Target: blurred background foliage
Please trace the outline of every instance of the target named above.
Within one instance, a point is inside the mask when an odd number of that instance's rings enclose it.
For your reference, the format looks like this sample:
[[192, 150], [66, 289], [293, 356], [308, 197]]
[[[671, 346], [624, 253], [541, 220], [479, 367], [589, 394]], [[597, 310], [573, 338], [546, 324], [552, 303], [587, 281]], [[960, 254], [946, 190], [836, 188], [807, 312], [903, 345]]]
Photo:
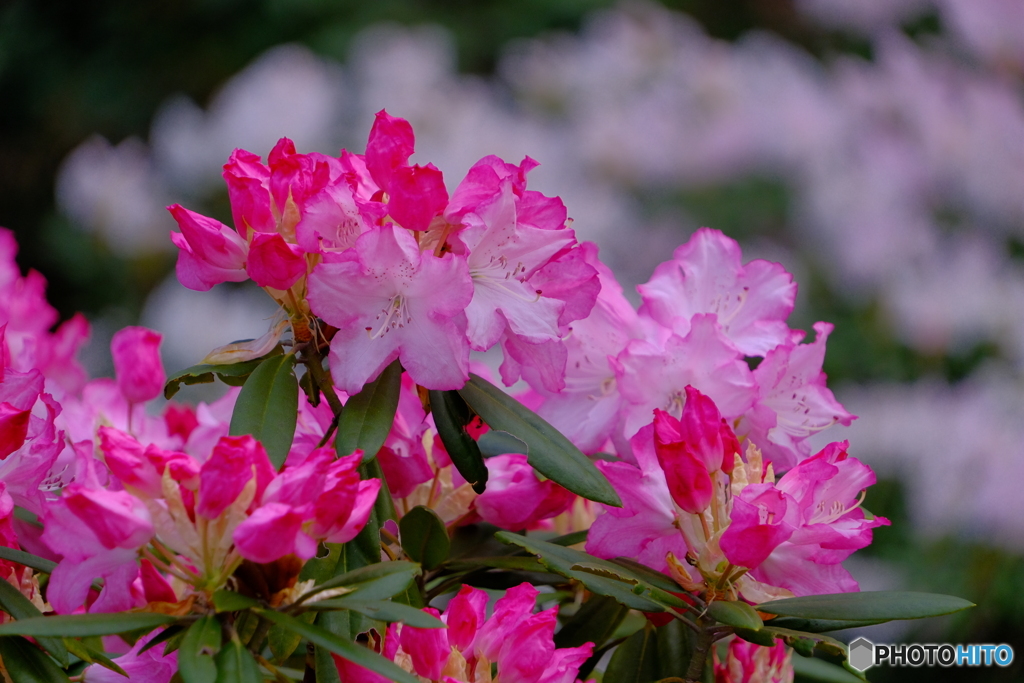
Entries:
[[[101, 231], [84, 229], [56, 205], [55, 188], [62, 163], [84, 141], [97, 134], [115, 144], [131, 137], [147, 139], [157, 113], [170, 97], [184, 95], [205, 109], [223, 84], [267, 50], [283, 43], [299, 43], [322, 57], [344, 64], [359, 33], [381, 22], [444, 26], [453, 40], [458, 73], [489, 79], [501, 74], [502, 55], [518, 40], [579, 32], [594, 11], [614, 6], [609, 0], [375, 0], [154, 0], [150, 2], [16, 0], [0, 6], [0, 224], [15, 231], [20, 246], [19, 265], [40, 271], [49, 282], [48, 296], [64, 319], [80, 310], [92, 319], [121, 324], [137, 321], [151, 292], [173, 271], [174, 254], [163, 249], [130, 253], [114, 248]], [[628, 183], [627, 194], [643, 224], [668, 225], [672, 243], [681, 243], [695, 226], [708, 224], [755, 248], [769, 242], [777, 254], [799, 254], [795, 270], [802, 298], [791, 325], [807, 329], [818, 319], [835, 323], [824, 366], [833, 387], [912, 386], [931, 381], [944, 388], [985, 378], [985, 372], [1016, 374], [1007, 343], [997, 335], [975, 335], [963, 344], [915, 344], [896, 331], [880, 290], [846, 288], [828, 254], [813, 251], [797, 228], [793, 183], [762, 168], [699, 182]], [[1014, 540], [1000, 541], [972, 532], [974, 525], [921, 532], [910, 502], [917, 464], [901, 460], [869, 494], [865, 506], [894, 523], [877, 531], [875, 544], [862, 553], [867, 587], [899, 587], [956, 594], [978, 602], [978, 609], [892, 636], [931, 642], [1006, 642], [1014, 646], [1019, 658], [1011, 670], [909, 669], [871, 671], [873, 681], [1020, 681], [1024, 667], [1024, 561]], [[734, 42], [764, 32], [786, 42], [823, 68], [851, 59], [869, 64], [878, 58], [871, 32], [809, 19], [792, 0], [665, 0], [664, 7], [687, 14], [710, 37]], [[907, 40], [926, 46], [945, 31], [943, 14], [926, 2], [892, 27]], [[999, 249], [1013, 263], [1021, 260], [1024, 231], [1018, 221], [1000, 238]], [[221, 191], [197, 195], [190, 206], [227, 220], [226, 195]], [[1003, 456], [1018, 466], [1007, 477], [1022, 473], [1020, 451]], [[1010, 88], [1020, 100], [1019, 73], [1010, 72]], [[978, 424], [978, 440], [988, 439], [991, 427]], [[944, 468], [942, 452], [936, 452], [930, 467]], [[874, 466], [890, 454], [875, 453], [866, 459]], [[978, 58], [967, 56], [968, 68], [983, 70]], [[1024, 539], [1024, 520], [1019, 520], [1015, 538]], [[515, 88], [505, 88], [498, 97], [512, 98]], [[952, 232], [962, 231], [954, 214]]]

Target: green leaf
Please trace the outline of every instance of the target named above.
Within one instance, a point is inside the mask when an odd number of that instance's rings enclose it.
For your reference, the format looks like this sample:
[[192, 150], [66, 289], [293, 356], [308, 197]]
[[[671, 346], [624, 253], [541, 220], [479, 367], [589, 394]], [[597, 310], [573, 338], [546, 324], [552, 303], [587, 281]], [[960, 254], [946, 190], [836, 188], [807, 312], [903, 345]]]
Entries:
[[466, 427], [473, 418], [468, 406], [457, 391], [439, 391], [429, 390], [430, 404], [437, 432], [449, 456], [456, 468], [466, 481], [472, 484], [474, 490], [479, 494], [485, 491], [488, 474], [478, 443], [467, 433]]
[[247, 378], [237, 399], [230, 423], [229, 434], [235, 436], [249, 434], [261, 442], [275, 468], [280, 469], [286, 458], [294, 437], [297, 416], [298, 396], [298, 385], [293, 370], [296, 356], [289, 354], [265, 359]]
[[[41, 613], [29, 599], [5, 580], [0, 580], [0, 607], [15, 619], [19, 620], [42, 617]], [[61, 639], [50, 637], [41, 637], [36, 640], [56, 659], [64, 666], [69, 665], [68, 652]]]
[[245, 379], [265, 360], [274, 356], [282, 354], [282, 349], [278, 346], [274, 351], [260, 358], [238, 363], [223, 365], [201, 364], [189, 367], [174, 374], [166, 382], [164, 388], [164, 397], [169, 400], [178, 392], [182, 384], [189, 385], [214, 382], [214, 373], [226, 384], [233, 386], [240, 386]]
[[527, 446], [525, 442], [509, 433], [501, 430], [492, 429], [480, 436], [477, 442], [479, 449], [484, 457], [492, 457], [498, 455], [514, 453], [526, 454]]
[[828, 654], [845, 658], [847, 654], [847, 648], [845, 644], [835, 639], [825, 635], [798, 631], [793, 631], [788, 629], [769, 626], [765, 626], [761, 630], [781, 639], [788, 645], [806, 656], [810, 655], [812, 649], [818, 649]]
[[415, 507], [402, 517], [399, 523], [402, 547], [406, 554], [413, 560], [420, 563], [425, 569], [434, 569], [447, 559], [451, 545], [445, 524], [433, 510], [421, 505]]
[[[292, 632], [281, 626], [274, 625], [269, 632], [267, 641], [276, 662], [283, 663], [293, 654], [301, 642], [301, 636]], [[296, 617], [309, 624], [313, 623], [317, 616], [317, 612], [305, 612]]]
[[503, 569], [518, 571], [547, 572], [546, 568], [534, 557], [502, 556], [494, 556], [492, 557], [479, 557], [461, 558], [446, 564], [446, 568], [457, 571], [480, 567]]
[[913, 619], [944, 615], [963, 610], [976, 605], [959, 597], [937, 594], [895, 591], [878, 591], [819, 595], [791, 598], [773, 601], [756, 606], [758, 611], [785, 616], [813, 619], [867, 621], [885, 621], [903, 619]]
[[337, 667], [329, 651], [323, 647], [315, 646], [314, 652], [314, 656], [316, 679], [316, 683], [342, 683]]
[[6, 638], [0, 638], [0, 656], [11, 680], [20, 683], [69, 683], [69, 677], [48, 656], [24, 638]]
[[264, 680], [257, 663], [250, 652], [236, 638], [226, 642], [215, 658], [216, 668], [216, 676], [215, 683], [260, 683]]
[[770, 626], [785, 628], [797, 631], [804, 631], [814, 633], [819, 633], [874, 625], [886, 622], [888, 620], [841, 620], [807, 619], [792, 617], [778, 617], [767, 622]]
[[658, 660], [656, 631], [652, 628], [644, 628], [631, 636], [617, 648], [613, 654], [602, 679], [602, 683], [650, 683], [658, 679]]
[[402, 368], [400, 362], [396, 360], [386, 367], [377, 379], [363, 387], [362, 391], [348, 399], [340, 417], [336, 440], [336, 447], [339, 455], [348, 455], [361, 448], [364, 453], [364, 461], [374, 457], [383, 445], [392, 426], [398, 405], [401, 383]]
[[310, 605], [310, 609], [321, 610], [329, 609], [334, 610], [345, 609], [355, 611], [369, 618], [388, 623], [401, 622], [416, 628], [444, 628], [444, 622], [421, 610], [402, 603], [380, 600], [365, 600], [343, 597], [316, 602]]
[[149, 640], [139, 651], [140, 654], [153, 647], [161, 643], [166, 642], [184, 632], [185, 628], [180, 625], [172, 625], [165, 629], [160, 633]]
[[801, 679], [819, 681], [826, 683], [863, 683], [864, 680], [843, 668], [821, 659], [802, 657], [792, 657], [793, 672]]
[[[677, 592], [681, 593], [686, 591], [682, 587], [669, 577], [662, 573], [654, 570], [649, 567], [629, 558], [621, 557], [616, 557], [608, 561], [629, 570], [632, 574], [642, 578], [645, 582], [663, 590], [671, 592]], [[558, 539], [554, 539], [553, 543], [557, 543]]]
[[51, 574], [56, 567], [57, 563], [47, 559], [39, 557], [23, 551], [4, 546], [0, 546], [0, 559], [9, 560], [33, 569], [33, 570], [44, 573]]
[[741, 601], [723, 601], [719, 600], [709, 604], [707, 610], [708, 614], [720, 623], [733, 627], [750, 629], [755, 631], [762, 628], [763, 622], [754, 609], [746, 603]]
[[348, 596], [359, 595], [359, 599], [386, 599], [407, 588], [422, 571], [417, 563], [402, 561], [388, 561], [360, 567], [337, 576], [315, 587], [303, 597], [304, 600], [325, 590], [340, 587], [351, 587], [356, 590]]
[[200, 618], [189, 627], [179, 648], [177, 660], [180, 674], [184, 683], [215, 683], [217, 676], [217, 667], [213, 658], [221, 650], [222, 636], [221, 626], [215, 617], [209, 615]]
[[[611, 597], [629, 608], [650, 612], [659, 612], [666, 611], [664, 607], [647, 596], [634, 593], [632, 587], [643, 583], [637, 578], [631, 583], [620, 580], [618, 576], [628, 574], [627, 570], [574, 549], [559, 546], [505, 531], [496, 533], [496, 538], [508, 544], [516, 545], [537, 556], [543, 565], [553, 572], [578, 581], [596, 594]], [[577, 565], [605, 569], [605, 564], [611, 568], [605, 575], [575, 569]]]
[[80, 640], [71, 638], [66, 638], [61, 640], [69, 652], [85, 662], [97, 664], [127, 678], [128, 674], [117, 664], [103, 653], [91, 647], [86, 643]]
[[588, 538], [589, 528], [581, 531], [571, 532], [567, 534], [550, 539], [548, 542], [560, 546], [570, 546], [585, 542]]
[[354, 663], [400, 683], [418, 683], [418, 679], [406, 672], [395, 664], [376, 653], [314, 625], [308, 624], [282, 613], [269, 610], [260, 610], [260, 614], [265, 618], [277, 624], [287, 627], [315, 645], [320, 646]]
[[508, 432], [526, 444], [528, 461], [538, 472], [569, 490], [591, 500], [618, 507], [622, 505], [620, 498], [607, 480], [587, 457], [564, 436], [541, 418], [503, 391], [480, 377], [471, 374], [471, 378], [459, 392], [468, 405], [493, 429]]
[[775, 644], [775, 635], [767, 630], [761, 629], [756, 630], [744, 628], [736, 628], [734, 632], [739, 637], [749, 642], [766, 647], [773, 647]]
[[161, 614], [141, 612], [124, 612], [118, 613], [61, 615], [29, 618], [0, 625], [0, 636], [13, 635], [33, 636], [76, 637], [111, 635], [146, 629], [151, 630], [158, 627], [174, 623], [178, 618]]
[[591, 641], [597, 649], [603, 646], [611, 637], [629, 612], [628, 608], [620, 604], [613, 598], [605, 596], [591, 596], [553, 637], [557, 648], [577, 647]]
[[682, 622], [678, 620], [674, 620], [656, 629], [659, 675], [659, 680], [671, 677], [684, 678], [691, 660], [693, 651], [696, 645], [696, 634]]
[[224, 590], [216, 590], [213, 595], [213, 603], [217, 612], [234, 612], [258, 606], [260, 604], [258, 600], [241, 594], [234, 591]]

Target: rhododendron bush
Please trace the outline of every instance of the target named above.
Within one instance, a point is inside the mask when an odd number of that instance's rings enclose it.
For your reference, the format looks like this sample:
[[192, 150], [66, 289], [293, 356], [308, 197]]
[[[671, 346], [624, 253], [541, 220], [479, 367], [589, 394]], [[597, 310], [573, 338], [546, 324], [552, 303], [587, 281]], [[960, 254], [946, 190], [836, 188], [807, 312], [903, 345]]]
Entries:
[[[887, 522], [862, 506], [875, 474], [839, 441], [814, 452], [809, 437], [853, 419], [828, 389], [821, 369], [831, 325], [818, 322], [812, 340], [787, 325], [797, 286], [779, 263], [743, 260], [736, 241], [702, 228], [641, 286], [639, 309], [629, 302], [592, 244], [577, 242], [563, 202], [527, 188], [533, 162], [484, 157], [451, 190], [435, 166], [409, 165], [415, 136], [408, 121], [379, 112], [363, 154], [301, 154], [284, 138], [264, 158], [237, 149], [224, 167], [234, 227], [174, 204], [178, 280], [195, 291], [251, 279], [280, 306], [264, 337], [214, 348], [199, 364], [167, 376], [160, 360], [158, 332], [128, 326], [110, 343], [116, 379], [87, 379], [74, 357], [89, 331], [81, 316], [57, 327], [39, 274], [20, 275], [10, 233], [0, 233], [0, 586], [2, 669], [11, 681], [279, 681], [572, 683], [577, 680], [784, 681], [809, 657], [838, 681], [846, 649], [828, 630], [956, 612], [970, 604], [954, 597], [915, 593], [863, 593], [842, 563]], [[171, 400], [182, 385], [219, 381], [231, 387], [221, 400], [191, 406]], [[472, 354], [492, 349], [501, 354], [497, 377]]]

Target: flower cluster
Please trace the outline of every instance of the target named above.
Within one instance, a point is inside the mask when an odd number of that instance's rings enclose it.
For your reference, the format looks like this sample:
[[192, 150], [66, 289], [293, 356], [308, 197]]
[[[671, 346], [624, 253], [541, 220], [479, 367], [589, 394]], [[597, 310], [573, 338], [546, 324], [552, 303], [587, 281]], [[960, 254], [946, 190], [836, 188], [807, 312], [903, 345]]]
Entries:
[[[852, 419], [827, 388], [821, 367], [830, 325], [818, 323], [812, 344], [786, 324], [797, 290], [780, 264], [742, 260], [738, 244], [715, 231], [702, 228], [639, 288], [642, 305], [634, 310], [592, 244], [577, 244], [561, 202], [525, 188], [531, 159], [516, 166], [488, 156], [449, 195], [438, 168], [409, 164], [414, 139], [409, 123], [380, 112], [364, 154], [299, 154], [283, 139], [264, 162], [238, 149], [225, 168], [236, 229], [173, 205], [181, 283], [196, 289], [251, 278], [281, 305], [282, 315], [262, 339], [225, 345], [168, 381], [160, 357], [161, 334], [141, 327], [124, 328], [110, 342], [116, 378], [84, 381], [72, 359], [88, 328], [76, 317], [54, 332], [27, 324], [29, 310], [12, 304], [0, 320], [0, 574], [0, 606], [18, 619], [0, 625], [0, 636], [41, 635], [39, 645], [58, 661], [70, 648], [33, 629], [33, 612], [53, 612], [83, 635], [110, 635], [159, 626], [112, 663], [77, 640], [75, 655], [92, 662], [83, 679], [101, 681], [120, 671], [153, 683], [206, 681], [219, 671], [248, 671], [241, 678], [286, 680], [297, 665], [305, 678], [448, 683], [575, 683], [620, 641], [608, 671], [621, 670], [634, 642], [675, 619], [685, 622], [684, 648], [692, 652], [687, 668], [665, 676], [696, 680], [710, 661], [717, 681], [791, 681], [790, 650], [770, 640], [814, 635], [766, 628], [756, 610], [779, 598], [859, 591], [842, 562], [887, 522], [860, 507], [875, 474], [837, 442], [811, 456], [809, 436]], [[217, 376], [239, 388], [210, 405], [155, 404], [159, 394]], [[487, 381], [490, 371], [469, 355], [502, 347], [501, 379], [527, 385], [515, 400]], [[9, 248], [5, 286], [19, 296], [41, 298], [42, 279], [19, 276]], [[524, 571], [562, 589], [549, 595], [554, 607], [535, 612], [540, 592], [522, 579]], [[744, 626], [712, 609], [715, 602], [732, 602]], [[753, 633], [758, 646], [735, 638], [712, 655], [715, 639]], [[18, 669], [10, 650], [1, 650], [0, 674]], [[506, 589], [488, 615], [486, 586]], [[498, 542], [523, 547], [531, 557], [501, 551]]]
[[517, 166], [490, 156], [479, 161], [449, 196], [441, 172], [432, 165], [408, 165], [415, 139], [409, 122], [380, 111], [371, 130], [365, 155], [342, 152], [340, 157], [297, 153], [290, 140], [282, 139], [263, 162], [254, 154], [238, 149], [224, 167], [236, 230], [177, 205], [169, 207], [182, 232], [171, 235], [179, 250], [177, 273], [184, 286], [203, 291], [220, 282], [253, 279], [280, 304], [290, 318], [296, 341], [310, 340], [312, 316], [324, 324], [320, 334], [331, 338], [331, 372], [338, 387], [353, 395], [397, 358], [417, 384], [433, 389], [458, 389], [468, 380], [469, 350], [482, 351], [501, 343], [509, 366], [525, 365], [555, 377], [564, 371], [565, 353], [562, 343], [570, 322], [588, 315], [598, 288], [595, 270], [583, 262], [561, 201], [527, 189], [526, 175], [537, 163], [528, 158]]

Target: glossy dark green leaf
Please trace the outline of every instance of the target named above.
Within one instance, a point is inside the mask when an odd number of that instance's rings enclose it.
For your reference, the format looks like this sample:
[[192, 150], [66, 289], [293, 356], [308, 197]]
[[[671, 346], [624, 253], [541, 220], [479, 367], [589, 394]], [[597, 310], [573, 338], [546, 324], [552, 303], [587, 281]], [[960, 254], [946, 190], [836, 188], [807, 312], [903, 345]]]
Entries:
[[147, 629], [151, 630], [175, 622], [177, 618], [161, 614], [138, 612], [123, 612], [118, 613], [58, 615], [30, 618], [0, 625], [0, 636], [12, 635], [70, 637], [78, 637], [112, 635]]
[[339, 455], [348, 455], [361, 448], [366, 460], [375, 456], [383, 445], [392, 426], [398, 405], [401, 383], [402, 367], [397, 359], [386, 367], [377, 379], [364, 386], [358, 394], [349, 398], [344, 407], [339, 422], [336, 439], [336, 447]]
[[[627, 569], [633, 574], [640, 577], [646, 582], [665, 591], [674, 592], [685, 592], [683, 588], [669, 577], [662, 573], [654, 570], [649, 567], [629, 558], [621, 557], [616, 557], [608, 561]], [[557, 543], [557, 539], [551, 542]]]
[[37, 647], [24, 638], [16, 637], [1, 637], [0, 642], [0, 656], [11, 680], [20, 683], [68, 683], [69, 679], [63, 670], [51, 659]]
[[734, 632], [739, 637], [749, 642], [766, 647], [773, 647], [775, 644], [775, 635], [769, 631], [762, 628], [757, 630], [742, 628], [736, 628]]
[[821, 633], [852, 628], [856, 628], [884, 623], [888, 620], [841, 620], [807, 619], [792, 617], [778, 617], [765, 623], [771, 626], [785, 628], [797, 631], [805, 631], [813, 633]]
[[241, 594], [234, 591], [224, 590], [219, 590], [214, 592], [213, 597], [213, 603], [217, 612], [230, 612], [239, 611], [260, 605], [258, 600]]
[[422, 571], [419, 565], [413, 562], [396, 561], [392, 562], [381, 562], [371, 565], [359, 567], [336, 576], [321, 584], [316, 586], [308, 593], [308, 598], [325, 590], [340, 587], [351, 587], [356, 591], [347, 595], [354, 596], [358, 593], [360, 599], [386, 599], [408, 587]]
[[434, 511], [424, 506], [416, 506], [401, 518], [399, 524], [402, 547], [406, 554], [413, 560], [420, 563], [425, 569], [434, 569], [447, 559], [451, 544], [445, 524]]
[[847, 648], [845, 644], [827, 635], [798, 631], [793, 631], [788, 629], [769, 626], [765, 626], [760, 630], [767, 632], [780, 639], [795, 649], [810, 654], [810, 649], [817, 649], [827, 654], [846, 658], [847, 654]]
[[526, 454], [527, 447], [526, 443], [505, 431], [492, 429], [480, 436], [477, 443], [483, 457], [491, 457], [504, 454]]
[[612, 656], [602, 679], [602, 683], [651, 683], [658, 679], [657, 637], [653, 628], [645, 628], [632, 635], [615, 650]]
[[453, 464], [466, 481], [470, 483], [478, 494], [485, 491], [488, 474], [478, 443], [467, 433], [466, 427], [472, 419], [471, 411], [457, 391], [437, 391], [431, 390], [429, 394], [431, 410], [438, 434]]
[[[647, 595], [639, 595], [633, 592], [633, 587], [643, 583], [637, 578], [631, 583], [620, 580], [617, 576], [628, 573], [625, 569], [591, 556], [583, 552], [507, 532], [498, 532], [495, 537], [503, 542], [520, 547], [537, 556], [543, 565], [553, 572], [580, 582], [594, 593], [614, 598], [625, 606], [643, 611], [660, 612], [666, 609]], [[573, 567], [587, 566], [602, 567], [602, 563], [610, 565], [617, 571], [601, 574], [580, 570]]]
[[589, 530], [583, 530], [581, 531], [571, 532], [567, 534], [550, 539], [548, 542], [555, 545], [566, 546], [570, 546], [585, 542], [588, 537]]
[[261, 614], [264, 618], [298, 633], [309, 642], [327, 649], [337, 655], [399, 683], [418, 683], [416, 678], [385, 658], [374, 652], [317, 626], [308, 624], [285, 614], [265, 609]]
[[298, 399], [298, 385], [293, 370], [296, 356], [289, 354], [265, 359], [248, 377], [237, 399], [230, 423], [229, 434], [235, 436], [249, 434], [261, 442], [275, 468], [281, 469], [292, 443], [296, 426]]
[[252, 654], [236, 639], [232, 639], [223, 646], [215, 658], [216, 670], [216, 676], [215, 683], [262, 683], [263, 678], [258, 665]]
[[800, 680], [808, 680], [819, 681], [823, 683], [863, 683], [863, 679], [841, 667], [821, 659], [803, 657], [792, 657], [793, 671]]
[[240, 386], [245, 379], [266, 359], [282, 354], [282, 349], [279, 347], [266, 356], [248, 361], [238, 363], [222, 365], [202, 364], [189, 367], [174, 374], [166, 382], [164, 388], [164, 397], [169, 400], [178, 392], [182, 384], [189, 385], [213, 382], [216, 374], [224, 383], [234, 386]]
[[183, 636], [185, 630], [184, 626], [178, 625], [173, 625], [164, 629], [158, 634], [152, 638], [139, 650], [139, 654], [162, 643], [166, 642], [178, 636]]
[[696, 634], [682, 622], [678, 620], [674, 620], [656, 629], [658, 658], [659, 680], [672, 677], [679, 678], [685, 678], [696, 643]]
[[609, 640], [630, 610], [614, 599], [606, 596], [591, 596], [553, 637], [557, 648], [577, 647], [589, 642], [594, 643], [595, 648], [600, 648]]
[[810, 619], [869, 621], [882, 621], [931, 617], [954, 613], [975, 605], [959, 597], [938, 594], [896, 591], [877, 591], [818, 595], [776, 600], [756, 606], [759, 611], [772, 614]]
[[457, 571], [481, 567], [522, 571], [545, 572], [546, 568], [534, 557], [504, 556], [494, 556], [492, 557], [476, 557], [462, 558], [448, 563], [446, 567], [452, 570]]
[[57, 563], [17, 549], [9, 548], [5, 546], [0, 546], [0, 558], [21, 564], [36, 571], [49, 574], [56, 568]]
[[[41, 613], [29, 599], [5, 580], [0, 580], [0, 607], [17, 620], [42, 617]], [[39, 637], [36, 641], [64, 666], [68, 665], [68, 652], [61, 638], [47, 637]]]
[[222, 634], [221, 626], [215, 617], [209, 615], [200, 618], [189, 627], [178, 650], [177, 661], [183, 683], [215, 683], [217, 676], [217, 667], [213, 658], [221, 650]]
[[763, 622], [754, 609], [746, 603], [741, 601], [730, 601], [716, 600], [708, 605], [707, 612], [711, 617], [723, 624], [739, 628], [758, 630], [762, 628]]
[[315, 679], [316, 683], [342, 683], [337, 667], [329, 650], [317, 645], [314, 649], [315, 675]]
[[72, 654], [85, 662], [97, 664], [127, 678], [128, 674], [121, 667], [103, 653], [91, 647], [82, 640], [70, 638], [66, 638], [62, 640], [68, 651]]
[[529, 462], [538, 472], [569, 490], [588, 499], [614, 506], [621, 507], [622, 503], [612, 486], [588, 458], [564, 436], [545, 421], [499, 388], [474, 374], [459, 393], [468, 405], [493, 429], [508, 432], [525, 443]]
[[444, 628], [444, 623], [431, 615], [419, 609], [401, 603], [382, 600], [365, 600], [342, 597], [311, 603], [310, 608], [318, 610], [330, 609], [335, 610], [345, 609], [355, 611], [374, 620], [390, 623], [395, 622], [402, 622], [410, 626], [418, 628]]
[[[301, 636], [281, 626], [275, 625], [268, 632], [267, 642], [276, 662], [282, 663], [293, 654], [301, 642]], [[297, 616], [297, 618], [311, 625], [317, 616], [315, 612], [307, 612]]]

